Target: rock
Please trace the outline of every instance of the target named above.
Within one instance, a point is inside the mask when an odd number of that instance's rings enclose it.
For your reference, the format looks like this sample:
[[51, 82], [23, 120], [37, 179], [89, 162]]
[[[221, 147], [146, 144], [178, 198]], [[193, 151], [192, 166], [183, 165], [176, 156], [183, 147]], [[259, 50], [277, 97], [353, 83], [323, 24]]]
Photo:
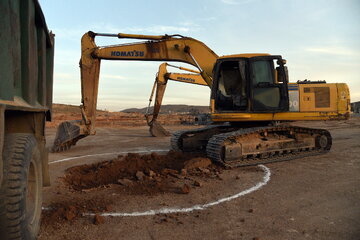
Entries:
[[147, 169], [143, 172], [148, 176], [150, 177], [148, 178], [152, 178], [157, 175], [156, 174], [156, 173], [150, 169]]
[[186, 194], [188, 194], [190, 191], [190, 187], [186, 184], [184, 184], [181, 188], [181, 193]]
[[180, 173], [182, 176], [186, 176], [187, 174], [187, 170], [185, 169], [181, 169]]
[[194, 185], [198, 187], [201, 187], [203, 184], [202, 183], [198, 181], [194, 181]]
[[154, 171], [150, 170], [149, 169], [148, 175], [151, 179], [152, 178], [157, 175], [156, 174]]
[[157, 177], [157, 176], [153, 178], [156, 182], [161, 182], [162, 180], [162, 178], [161, 177]]
[[193, 158], [189, 160], [184, 163], [184, 168], [188, 170], [191, 169], [200, 168], [198, 167], [205, 168], [206, 168], [211, 165], [211, 160], [208, 158], [199, 157], [197, 158]]
[[172, 169], [165, 168], [160, 172], [164, 175], [177, 175], [178, 173], [176, 170]]
[[136, 175], [137, 180], [142, 181], [144, 180], [145, 175], [142, 171], [138, 171], [137, 170]]
[[133, 183], [134, 182], [128, 179], [124, 178], [125, 179], [118, 179], [117, 182], [122, 185], [125, 186], [131, 186]]
[[73, 206], [69, 206], [68, 210], [67, 208], [65, 212], [65, 216], [66, 220], [70, 221], [74, 219], [76, 216], [76, 208]]
[[205, 174], [210, 174], [210, 170], [206, 168], [198, 167], [198, 170]]
[[105, 223], [105, 218], [102, 216], [98, 214], [96, 214], [94, 218], [94, 224], [97, 225]]

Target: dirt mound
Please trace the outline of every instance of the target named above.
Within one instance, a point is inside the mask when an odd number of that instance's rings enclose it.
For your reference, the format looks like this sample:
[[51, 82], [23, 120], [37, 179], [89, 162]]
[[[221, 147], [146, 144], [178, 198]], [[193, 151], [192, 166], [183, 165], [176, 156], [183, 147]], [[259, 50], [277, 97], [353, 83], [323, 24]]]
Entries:
[[[83, 216], [84, 213], [92, 212], [93, 213], [100, 213], [111, 210], [112, 202], [101, 198], [95, 198], [90, 200], [82, 201], [82, 199], [74, 199], [71, 201], [52, 204], [46, 210], [42, 212], [42, 225], [51, 225], [54, 223], [62, 223], [68, 221], [72, 221], [79, 217]], [[93, 222], [94, 224], [98, 224], [101, 220], [98, 215], [95, 215]]]
[[128, 192], [138, 194], [152, 194], [162, 192], [188, 193], [190, 190], [188, 186], [201, 186], [198, 179], [192, 177], [217, 177], [222, 168], [212, 164], [210, 160], [199, 154], [182, 153], [170, 151], [165, 155], [161, 155], [154, 153], [142, 155], [133, 153], [130, 153], [124, 156], [120, 155], [115, 159], [94, 164], [77, 166], [67, 169], [64, 179], [67, 184], [73, 189], [86, 191], [88, 189], [95, 188], [112, 184], [116, 184], [128, 190]]

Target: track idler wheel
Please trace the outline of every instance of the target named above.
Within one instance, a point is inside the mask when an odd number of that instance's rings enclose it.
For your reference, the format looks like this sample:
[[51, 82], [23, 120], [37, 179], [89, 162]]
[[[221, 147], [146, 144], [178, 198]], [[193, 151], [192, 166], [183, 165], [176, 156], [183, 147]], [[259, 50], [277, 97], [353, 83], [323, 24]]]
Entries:
[[316, 137], [315, 142], [317, 148], [324, 151], [329, 151], [331, 147], [332, 143], [332, 138], [329, 132], [325, 132]]

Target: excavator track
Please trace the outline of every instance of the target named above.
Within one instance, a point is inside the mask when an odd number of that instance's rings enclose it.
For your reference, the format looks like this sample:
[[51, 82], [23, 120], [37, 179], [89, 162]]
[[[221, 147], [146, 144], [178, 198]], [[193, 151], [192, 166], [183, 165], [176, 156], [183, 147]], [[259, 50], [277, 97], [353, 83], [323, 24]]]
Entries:
[[230, 127], [230, 125], [225, 124], [221, 125], [212, 125], [201, 128], [190, 130], [186, 130], [178, 131], [172, 134], [171, 139], [171, 146], [173, 150], [178, 151], [186, 152], [195, 151], [201, 151], [205, 152], [207, 143], [210, 138], [214, 135], [235, 130], [235, 128]]
[[330, 134], [327, 130], [288, 126], [278, 126], [274, 127], [260, 127], [240, 129], [236, 131], [219, 134], [211, 137], [207, 145], [206, 152], [208, 157], [213, 161], [229, 167], [233, 167], [248, 166], [268, 163], [282, 161], [286, 161], [311, 156], [323, 154], [330, 150], [332, 143], [332, 138]]

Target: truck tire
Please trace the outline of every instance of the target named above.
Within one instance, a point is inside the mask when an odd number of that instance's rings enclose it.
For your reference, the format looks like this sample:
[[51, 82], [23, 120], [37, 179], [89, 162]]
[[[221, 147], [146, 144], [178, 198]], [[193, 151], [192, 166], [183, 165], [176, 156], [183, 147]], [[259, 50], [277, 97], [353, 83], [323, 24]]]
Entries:
[[7, 134], [5, 137], [3, 153], [3, 181], [0, 190], [0, 233], [1, 239], [36, 239], [39, 230], [42, 204], [42, 172], [40, 154], [37, 146], [37, 142], [33, 134], [15, 133], [17, 134]]

